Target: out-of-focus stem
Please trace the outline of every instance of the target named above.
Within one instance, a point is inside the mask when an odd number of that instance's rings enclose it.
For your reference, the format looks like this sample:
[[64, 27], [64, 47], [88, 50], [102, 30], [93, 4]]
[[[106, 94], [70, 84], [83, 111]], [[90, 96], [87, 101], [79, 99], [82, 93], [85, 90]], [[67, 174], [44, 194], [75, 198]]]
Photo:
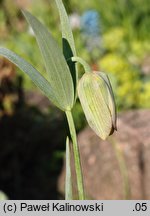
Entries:
[[115, 140], [111, 139], [110, 140], [112, 145], [115, 152], [116, 156], [119, 166], [123, 182], [123, 183], [124, 199], [127, 200], [129, 200], [131, 195], [131, 192], [130, 187], [128, 174], [125, 160], [123, 154], [123, 153], [119, 147], [118, 146]]

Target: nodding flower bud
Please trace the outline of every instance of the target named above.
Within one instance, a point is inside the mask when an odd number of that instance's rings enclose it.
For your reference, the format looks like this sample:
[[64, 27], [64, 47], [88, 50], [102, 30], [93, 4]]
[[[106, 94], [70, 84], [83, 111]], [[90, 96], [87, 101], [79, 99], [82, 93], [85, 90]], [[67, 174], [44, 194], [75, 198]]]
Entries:
[[80, 80], [78, 86], [78, 95], [89, 126], [93, 129], [96, 134], [104, 140], [110, 135], [113, 134], [114, 130], [117, 130], [116, 125], [116, 109], [113, 92], [112, 89], [108, 76], [104, 73], [100, 72], [96, 72], [92, 73], [85, 73]]

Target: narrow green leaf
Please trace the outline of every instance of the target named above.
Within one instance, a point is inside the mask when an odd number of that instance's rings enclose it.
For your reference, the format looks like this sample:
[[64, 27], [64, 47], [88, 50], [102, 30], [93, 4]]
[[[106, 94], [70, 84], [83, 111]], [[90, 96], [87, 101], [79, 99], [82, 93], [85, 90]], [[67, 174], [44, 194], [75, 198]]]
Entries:
[[[60, 17], [61, 23], [62, 36], [63, 50], [64, 55], [66, 59], [67, 60], [71, 58], [72, 57], [77, 55], [76, 52], [75, 44], [73, 36], [72, 31], [68, 17], [66, 10], [63, 4], [62, 0], [55, 0], [56, 2]], [[76, 88], [78, 76], [77, 67], [74, 62], [68, 61], [68, 65], [70, 69], [71, 74], [73, 79], [74, 85], [74, 89], [76, 93]]]
[[59, 104], [56, 98], [55, 98], [53, 90], [50, 85], [48, 81], [30, 64], [13, 52], [5, 48], [0, 48], [0, 55], [3, 56], [9, 60], [17, 66], [28, 75], [31, 79], [41, 90], [51, 101], [52, 102], [61, 109], [63, 109], [60, 103]]
[[57, 43], [45, 26], [41, 23], [32, 15], [29, 12], [25, 11], [23, 13], [28, 22], [31, 26], [33, 30], [44, 60], [46, 69], [49, 77], [49, 82], [57, 99], [57, 100], [62, 106], [64, 110], [69, 110], [72, 108], [74, 101], [74, 95], [73, 82], [69, 69], [62, 52]]
[[71, 169], [70, 154], [69, 138], [67, 136], [66, 143], [66, 172], [65, 187], [65, 200], [73, 200], [72, 191], [72, 184]]
[[[60, 17], [62, 30], [62, 37], [64, 40], [65, 38], [68, 43], [71, 49], [71, 50], [72, 54], [71, 53], [68, 54], [65, 49], [64, 51], [66, 55], [64, 56], [68, 59], [71, 58], [73, 53], [74, 56], [76, 56], [76, 52], [74, 40], [71, 27], [70, 24], [66, 10], [63, 4], [63, 1], [61, 0], [55, 0], [56, 2]], [[68, 56], [69, 54], [71, 56]]]

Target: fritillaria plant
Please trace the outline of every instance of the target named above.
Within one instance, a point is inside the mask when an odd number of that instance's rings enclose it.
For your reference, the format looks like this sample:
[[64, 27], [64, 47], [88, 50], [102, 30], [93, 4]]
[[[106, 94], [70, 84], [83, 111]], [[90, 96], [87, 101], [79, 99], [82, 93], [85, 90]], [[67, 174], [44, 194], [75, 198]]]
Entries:
[[[81, 58], [77, 56], [73, 36], [66, 11], [63, 4], [62, 0], [55, 0], [56, 2], [60, 17], [62, 30], [62, 49], [60, 48], [55, 40], [45, 26], [27, 11], [22, 11], [27, 21], [33, 30], [45, 64], [46, 71], [48, 75], [48, 78], [46, 78], [30, 64], [13, 52], [5, 48], [0, 48], [0, 54], [8, 59], [16, 65], [31, 78], [31, 79], [48, 98], [51, 102], [65, 113], [68, 121], [72, 143], [69, 144], [69, 139], [66, 140], [66, 199], [73, 199], [72, 192], [72, 183], [70, 163], [70, 145], [73, 145], [73, 149], [75, 168], [77, 179], [77, 184], [79, 199], [81, 200], [85, 199], [83, 183], [83, 179], [81, 167], [79, 150], [74, 122], [72, 115], [72, 109], [76, 101], [78, 95], [85, 115], [90, 126], [100, 138], [105, 139], [115, 131], [116, 127], [116, 111], [112, 89], [110, 82], [107, 75], [101, 72], [93, 72], [88, 64]], [[79, 81], [78, 79], [77, 62], [81, 63], [85, 69], [85, 73]]]

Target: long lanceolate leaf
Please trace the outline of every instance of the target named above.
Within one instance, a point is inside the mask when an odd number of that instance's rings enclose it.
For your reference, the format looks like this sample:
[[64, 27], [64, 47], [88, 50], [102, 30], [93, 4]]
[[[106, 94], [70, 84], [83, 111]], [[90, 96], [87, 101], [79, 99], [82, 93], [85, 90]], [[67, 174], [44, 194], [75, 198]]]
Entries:
[[73, 83], [69, 68], [66, 62], [62, 52], [57, 43], [54, 39], [50, 33], [43, 24], [39, 22], [36, 18], [26, 11], [23, 12], [23, 13], [25, 17], [31, 26], [34, 32], [45, 63], [46, 70], [48, 74], [49, 80], [49, 82], [52, 88], [56, 98], [59, 102], [63, 108], [63, 110], [69, 110], [72, 108], [74, 100], [74, 94]]
[[67, 136], [66, 143], [66, 172], [65, 187], [65, 200], [71, 200], [73, 199], [72, 190], [72, 181], [71, 172], [71, 168], [70, 153], [69, 139]]
[[[76, 56], [76, 52], [74, 40], [70, 24], [67, 13], [66, 12], [65, 8], [63, 4], [62, 0], [55, 0], [56, 2], [60, 17], [62, 30], [62, 37], [67, 40], [69, 44], [71, 49], [74, 56]], [[70, 55], [70, 53], [65, 52], [65, 49], [64, 51], [66, 55]], [[67, 58], [71, 57], [73, 56], [69, 56]]]
[[[76, 50], [73, 36], [69, 20], [64, 6], [62, 0], [55, 0], [56, 2], [60, 17], [61, 23], [62, 36], [63, 42], [63, 52], [66, 59], [67, 60], [72, 58], [70, 57], [76, 56]], [[73, 80], [74, 84], [74, 88], [76, 92], [77, 78], [78, 80], [77, 66], [75, 66], [75, 63], [71, 61], [68, 61], [68, 63]]]
[[17, 66], [28, 75], [31, 79], [41, 90], [53, 103], [61, 109], [61, 103], [60, 105], [54, 95], [53, 89], [51, 87], [49, 83], [34, 67], [23, 59], [13, 52], [5, 48], [0, 48], [0, 55], [6, 58], [16, 65]]

